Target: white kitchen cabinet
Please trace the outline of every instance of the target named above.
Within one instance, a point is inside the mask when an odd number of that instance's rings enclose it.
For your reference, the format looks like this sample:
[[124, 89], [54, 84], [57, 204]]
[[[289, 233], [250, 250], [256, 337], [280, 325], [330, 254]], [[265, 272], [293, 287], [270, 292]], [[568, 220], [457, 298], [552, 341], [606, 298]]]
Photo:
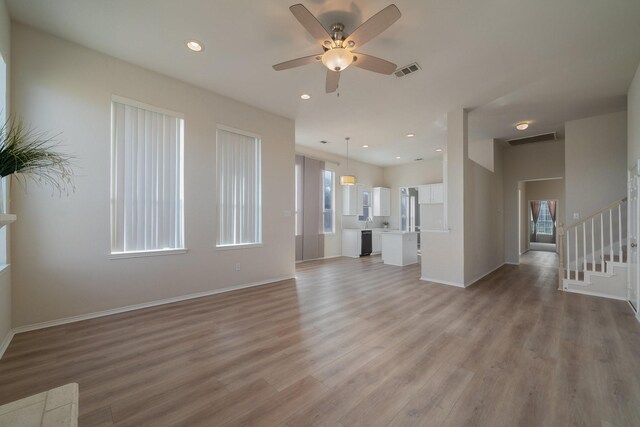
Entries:
[[357, 184], [352, 186], [343, 186], [343, 215], [354, 216], [363, 216], [363, 198], [364, 186]]
[[390, 208], [391, 208], [390, 195], [390, 189], [382, 187], [373, 187], [373, 216], [383, 217], [391, 215]]
[[361, 241], [362, 229], [342, 229], [342, 256], [348, 257], [359, 258], [361, 251]]
[[384, 232], [385, 231], [379, 230], [375, 230], [375, 228], [372, 232], [372, 254], [377, 254], [381, 252], [382, 248], [381, 237]]
[[444, 203], [444, 187], [443, 183], [437, 183], [424, 185], [419, 186], [418, 191], [419, 192], [418, 199], [420, 204], [440, 204]]

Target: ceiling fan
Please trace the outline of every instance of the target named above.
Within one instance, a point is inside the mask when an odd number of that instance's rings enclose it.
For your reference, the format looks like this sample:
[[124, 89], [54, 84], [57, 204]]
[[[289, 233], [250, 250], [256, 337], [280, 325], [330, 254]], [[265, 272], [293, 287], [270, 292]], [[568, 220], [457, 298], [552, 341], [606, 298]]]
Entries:
[[383, 74], [390, 75], [396, 70], [397, 66], [393, 63], [373, 56], [355, 52], [354, 49], [358, 48], [384, 31], [400, 18], [401, 14], [398, 8], [393, 4], [386, 7], [361, 25], [351, 35], [344, 33], [344, 26], [341, 22], [333, 24], [328, 32], [312, 13], [303, 4], [297, 4], [290, 7], [291, 12], [302, 25], [322, 46], [325, 52], [314, 55], [303, 57], [277, 64], [273, 66], [276, 71], [280, 71], [321, 61], [327, 68], [326, 87], [326, 93], [336, 92], [341, 72], [351, 64], [363, 69]]

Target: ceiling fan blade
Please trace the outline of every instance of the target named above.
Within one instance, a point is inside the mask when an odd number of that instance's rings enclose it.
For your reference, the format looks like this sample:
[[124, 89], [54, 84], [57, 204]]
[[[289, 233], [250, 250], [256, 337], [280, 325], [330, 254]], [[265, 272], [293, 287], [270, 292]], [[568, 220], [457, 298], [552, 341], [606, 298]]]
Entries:
[[326, 85], [326, 93], [331, 93], [337, 91], [340, 76], [340, 72], [333, 71], [331, 70], [327, 70]]
[[358, 53], [353, 52], [355, 59], [351, 64], [360, 68], [379, 73], [389, 75], [395, 72], [397, 68], [396, 64], [376, 57], [374, 56]]
[[314, 55], [303, 57], [273, 65], [274, 70], [279, 71], [297, 67], [321, 61], [322, 54]]
[[[346, 44], [351, 47], [356, 48], [361, 46], [383, 32], [401, 17], [401, 14], [398, 8], [393, 4], [391, 4], [362, 24], [346, 39]], [[354, 42], [352, 47], [349, 42]]]
[[[290, 11], [308, 32], [324, 47], [329, 47], [333, 44], [333, 40], [331, 36], [328, 32], [311, 12], [302, 4], [297, 4], [290, 7]], [[329, 45], [324, 44], [329, 41]]]

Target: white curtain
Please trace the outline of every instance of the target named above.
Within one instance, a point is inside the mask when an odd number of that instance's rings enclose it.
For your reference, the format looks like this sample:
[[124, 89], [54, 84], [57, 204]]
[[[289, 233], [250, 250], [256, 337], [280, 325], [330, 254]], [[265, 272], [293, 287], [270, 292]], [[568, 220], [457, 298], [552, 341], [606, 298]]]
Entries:
[[218, 246], [261, 243], [261, 186], [260, 182], [261, 166], [260, 139], [222, 129], [218, 129], [216, 154], [217, 160], [218, 196], [219, 235]]
[[176, 117], [113, 101], [112, 106], [112, 186], [111, 194], [112, 252], [124, 252], [183, 248], [183, 119]]

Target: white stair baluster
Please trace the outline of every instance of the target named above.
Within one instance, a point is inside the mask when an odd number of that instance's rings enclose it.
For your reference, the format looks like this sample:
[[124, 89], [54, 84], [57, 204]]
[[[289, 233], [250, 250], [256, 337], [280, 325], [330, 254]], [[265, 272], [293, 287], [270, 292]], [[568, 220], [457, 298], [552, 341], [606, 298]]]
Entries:
[[575, 276], [577, 281], [579, 278], [579, 273], [578, 275], [579, 269], [579, 260], [578, 239], [578, 229], [576, 226], [575, 231], [575, 270], [576, 274]]
[[621, 209], [621, 205], [622, 204], [618, 205], [618, 221], [619, 241], [619, 262], [624, 262], [623, 258], [622, 241], [622, 226]]
[[567, 256], [566, 254], [567, 274], [567, 279], [571, 279], [571, 273], [570, 252], [570, 246], [571, 248], [570, 241], [570, 228], [567, 228], [565, 232], [566, 232], [566, 248]]
[[613, 236], [613, 216], [612, 209], [609, 209], [609, 221], [610, 241], [610, 251], [609, 249], [610, 255], [610, 261], [614, 261], [614, 257]]
[[594, 219], [592, 216], [591, 221], [591, 239], [592, 259], [592, 266], [591, 270], [595, 272], [596, 267], [595, 254], [595, 250], [594, 223]]
[[601, 255], [600, 253], [601, 261], [601, 272], [604, 272], [604, 231], [603, 219], [604, 213], [600, 213], [600, 232], [601, 242], [600, 240], [601, 246]]

